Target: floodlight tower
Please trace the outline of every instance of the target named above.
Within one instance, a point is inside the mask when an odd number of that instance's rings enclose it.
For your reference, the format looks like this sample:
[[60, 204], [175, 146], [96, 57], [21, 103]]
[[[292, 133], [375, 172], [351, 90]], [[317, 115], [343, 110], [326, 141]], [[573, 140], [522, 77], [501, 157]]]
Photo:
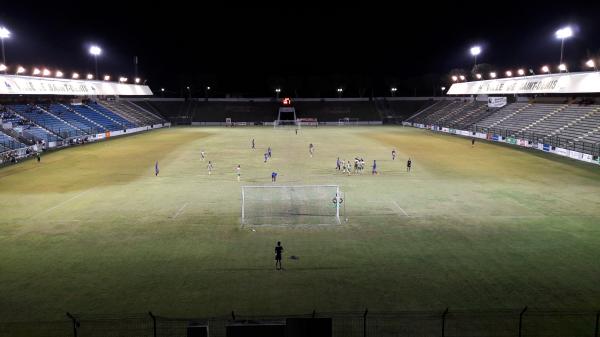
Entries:
[[[2, 55], [3, 65], [6, 65], [5, 55], [4, 40], [4, 39], [9, 38], [10, 38], [11, 33], [10, 32], [8, 29], [2, 26], [1, 28], [0, 26], [0, 38], [2, 50]], [[6, 73], [6, 69], [4, 69], [5, 74]]]
[[563, 64], [564, 44], [565, 39], [569, 38], [573, 36], [573, 30], [568, 26], [565, 27], [560, 29], [555, 32], [556, 39], [557, 38], [561, 40], [561, 47], [560, 60], [559, 64]]
[[95, 71], [96, 75], [95, 78], [99, 78], [98, 73], [98, 64], [97, 60], [98, 56], [102, 53], [102, 49], [99, 47], [95, 45], [92, 45], [89, 49], [89, 53], [94, 56], [95, 64]]
[[477, 57], [481, 52], [482, 51], [480, 46], [474, 46], [470, 48], [470, 52], [471, 54], [474, 58], [474, 70], [476, 70], [477, 64]]

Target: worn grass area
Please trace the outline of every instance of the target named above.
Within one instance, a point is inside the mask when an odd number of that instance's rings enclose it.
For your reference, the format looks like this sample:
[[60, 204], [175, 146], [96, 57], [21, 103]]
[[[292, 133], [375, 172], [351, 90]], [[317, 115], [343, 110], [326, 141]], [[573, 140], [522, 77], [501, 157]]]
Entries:
[[[41, 163], [30, 161], [0, 170], [0, 316], [5, 320], [56, 319], [66, 311], [89, 313], [153, 312], [169, 316], [224, 315], [232, 310], [247, 314], [295, 313], [317, 311], [441, 309], [447, 307], [472, 309], [528, 307], [597, 309], [600, 297], [600, 168], [559, 158], [478, 141], [474, 148], [467, 139], [404, 128], [371, 127], [367, 128], [303, 128], [297, 136], [293, 131], [264, 128], [171, 128], [43, 155]], [[315, 227], [255, 227], [256, 231], [239, 227], [240, 184], [270, 184], [270, 172], [279, 171], [278, 184], [338, 183], [346, 193], [347, 224]], [[377, 158], [380, 174], [344, 176], [334, 170], [337, 156], [345, 160], [362, 155], [370, 165]], [[299, 260], [284, 259], [285, 272], [274, 272], [273, 245], [282, 240], [286, 256], [297, 255]], [[216, 169], [210, 177], [199, 155], [204, 149]], [[265, 165], [262, 155], [269, 144], [273, 149], [273, 159]], [[235, 181], [235, 165], [242, 164], [242, 183]], [[413, 158], [413, 172], [404, 171], [407, 157]], [[317, 146], [314, 158], [308, 157], [308, 143]], [[154, 177], [154, 162], [160, 163], [160, 177]], [[397, 161], [390, 160], [393, 147], [400, 153]], [[250, 139], [256, 138], [257, 150], [250, 150]]]

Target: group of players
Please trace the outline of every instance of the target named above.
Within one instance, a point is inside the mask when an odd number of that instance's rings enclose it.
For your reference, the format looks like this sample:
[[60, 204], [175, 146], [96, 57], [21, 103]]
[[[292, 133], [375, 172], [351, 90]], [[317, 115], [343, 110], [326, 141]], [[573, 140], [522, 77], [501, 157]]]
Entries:
[[[342, 160], [338, 156], [336, 163], [336, 170], [348, 175], [349, 175], [353, 172], [363, 174], [365, 165], [365, 159], [356, 157], [354, 159], [354, 166], [350, 160], [346, 161]], [[264, 164], [272, 157], [272, 150], [270, 145], [264, 155]], [[235, 169], [237, 181], [241, 181], [241, 166], [239, 163]], [[208, 175], [211, 175], [214, 168], [214, 166], [211, 160], [209, 160], [207, 166]], [[376, 160], [373, 160], [372, 169], [372, 175], [378, 175]], [[315, 151], [315, 147], [311, 142], [309, 145], [309, 154], [312, 159]], [[407, 172], [411, 172], [412, 162], [409, 157], [406, 168]], [[273, 171], [271, 175], [271, 181], [276, 183], [277, 176], [277, 172]], [[159, 176], [159, 168], [158, 161], [155, 162], [155, 176]], [[206, 160], [206, 154], [203, 149], [200, 154], [202, 162]], [[392, 149], [392, 160], [395, 161], [397, 156], [396, 150]], [[255, 139], [251, 139], [251, 149], [256, 149], [255, 143]]]

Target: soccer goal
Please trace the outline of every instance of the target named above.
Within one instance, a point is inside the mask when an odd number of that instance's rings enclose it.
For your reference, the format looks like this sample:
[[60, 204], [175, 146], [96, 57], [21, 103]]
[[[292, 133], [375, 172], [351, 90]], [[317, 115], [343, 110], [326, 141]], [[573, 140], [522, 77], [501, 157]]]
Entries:
[[355, 126], [358, 125], [359, 119], [360, 118], [351, 118], [345, 117], [347, 118], [342, 118], [338, 120], [338, 125], [342, 126], [343, 125], [351, 125]]
[[340, 224], [340, 212], [343, 208], [343, 196], [338, 185], [305, 185], [301, 186], [243, 186], [241, 193], [241, 225], [301, 225]]

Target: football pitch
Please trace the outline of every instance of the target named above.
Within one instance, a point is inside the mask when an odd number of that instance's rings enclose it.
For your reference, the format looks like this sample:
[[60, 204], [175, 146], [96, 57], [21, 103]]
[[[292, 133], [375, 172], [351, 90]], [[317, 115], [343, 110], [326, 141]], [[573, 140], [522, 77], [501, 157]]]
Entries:
[[[49, 320], [64, 317], [65, 311], [94, 314], [154, 312], [165, 316], [196, 317], [227, 314], [233, 310], [246, 314], [291, 314], [318, 311], [378, 311], [511, 308], [598, 309], [600, 298], [600, 168], [546, 154], [478, 141], [473, 148], [469, 139], [400, 127], [355, 127], [303, 128], [298, 132], [268, 128], [181, 128], [165, 129], [49, 153], [38, 163], [32, 160], [0, 169], [0, 317], [4, 320]], [[336, 184], [345, 194], [342, 224], [307, 226], [240, 226], [241, 185], [270, 185], [272, 171], [278, 172], [277, 185]], [[337, 158], [348, 160], [362, 156], [366, 162], [365, 173], [346, 175], [334, 170]], [[283, 271], [274, 271], [274, 245], [280, 240], [284, 247]], [[263, 155], [269, 145], [273, 150], [272, 158], [265, 164]], [[374, 158], [378, 164], [379, 175], [370, 175]], [[408, 156], [414, 161], [411, 173], [405, 172]], [[315, 144], [315, 156], [309, 157], [308, 143]], [[241, 181], [237, 182], [235, 166], [241, 164]], [[214, 163], [213, 174], [207, 175], [208, 159]], [[160, 175], [154, 176], [154, 162], [159, 161]], [[399, 157], [393, 162], [390, 153], [395, 147]], [[202, 149], [206, 152], [205, 162], [199, 157]], [[257, 150], [249, 148], [254, 137]]]

